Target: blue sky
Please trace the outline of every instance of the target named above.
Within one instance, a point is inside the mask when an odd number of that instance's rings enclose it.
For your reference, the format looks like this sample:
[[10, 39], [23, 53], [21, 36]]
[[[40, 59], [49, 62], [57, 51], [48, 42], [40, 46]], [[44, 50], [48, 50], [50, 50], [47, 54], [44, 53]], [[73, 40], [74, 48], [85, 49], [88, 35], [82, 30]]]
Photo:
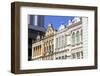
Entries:
[[53, 25], [54, 29], [58, 29], [61, 24], [68, 24], [68, 21], [73, 19], [75, 17], [73, 16], [44, 16], [44, 24], [46, 29], [49, 23], [51, 23]]

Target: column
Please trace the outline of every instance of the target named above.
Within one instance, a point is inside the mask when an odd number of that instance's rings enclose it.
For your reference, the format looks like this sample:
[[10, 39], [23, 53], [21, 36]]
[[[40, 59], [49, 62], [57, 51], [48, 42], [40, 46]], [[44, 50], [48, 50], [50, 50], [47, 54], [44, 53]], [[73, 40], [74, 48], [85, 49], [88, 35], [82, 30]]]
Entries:
[[83, 58], [85, 58], [86, 59], [88, 55], [88, 26], [87, 28], [88, 24], [88, 18], [84, 17], [83, 19], [82, 17], [82, 23], [83, 35], [83, 43], [82, 47], [83, 45], [83, 51], [82, 49], [83, 53]]
[[34, 25], [37, 26], [38, 24], [38, 16], [36, 14], [34, 17]]

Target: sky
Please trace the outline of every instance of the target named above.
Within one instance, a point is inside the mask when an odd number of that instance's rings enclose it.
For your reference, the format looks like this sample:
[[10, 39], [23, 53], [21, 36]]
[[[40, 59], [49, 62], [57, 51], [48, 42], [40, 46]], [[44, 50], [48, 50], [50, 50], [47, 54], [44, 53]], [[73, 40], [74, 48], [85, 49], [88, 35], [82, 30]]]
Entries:
[[68, 24], [68, 21], [73, 19], [75, 17], [73, 16], [44, 16], [44, 25], [46, 29], [49, 23], [51, 23], [52, 24], [54, 29], [58, 30], [58, 29], [61, 24], [66, 24], [64, 25]]

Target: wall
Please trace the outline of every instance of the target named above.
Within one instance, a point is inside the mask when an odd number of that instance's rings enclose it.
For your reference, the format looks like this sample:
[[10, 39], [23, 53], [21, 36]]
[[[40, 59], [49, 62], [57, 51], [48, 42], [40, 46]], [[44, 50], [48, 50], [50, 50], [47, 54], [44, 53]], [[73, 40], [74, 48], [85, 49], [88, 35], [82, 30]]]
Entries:
[[[14, 0], [1, 0], [0, 5], [0, 76], [15, 76], [17, 75], [15, 75], [11, 73], [10, 72], [10, 64], [11, 56], [10, 58], [11, 52], [11, 39], [10, 41], [11, 35], [11, 17], [10, 12], [11, 14], [10, 10], [11, 12], [10, 8], [10, 4], [12, 1], [16, 1]], [[56, 76], [54, 75], [59, 76], [92, 76], [96, 75], [94, 76], [99, 76], [100, 72], [99, 69], [100, 71], [100, 60], [99, 58], [98, 65], [99, 63], [98, 67], [99, 66], [98, 70], [86, 70], [76, 71], [58, 72], [46, 73], [30, 74], [22, 74], [17, 76], [22, 76], [24, 75], [27, 76]], [[81, 5], [94, 6], [98, 6], [99, 8], [97, 9], [99, 10], [98, 17], [99, 17], [98, 20], [100, 20], [100, 6], [99, 6], [100, 2], [99, 0], [16, 0], [19, 1], [27, 1], [34, 2], [49, 3], [53, 3], [62, 4], [66, 4]], [[98, 33], [100, 33], [100, 27], [98, 22]], [[100, 51], [99, 51], [100, 49], [98, 49], [99, 57], [100, 59]], [[99, 40], [98, 41], [99, 44], [100, 40], [100, 34], [98, 37]], [[100, 45], [100, 44], [98, 45], [99, 47]]]

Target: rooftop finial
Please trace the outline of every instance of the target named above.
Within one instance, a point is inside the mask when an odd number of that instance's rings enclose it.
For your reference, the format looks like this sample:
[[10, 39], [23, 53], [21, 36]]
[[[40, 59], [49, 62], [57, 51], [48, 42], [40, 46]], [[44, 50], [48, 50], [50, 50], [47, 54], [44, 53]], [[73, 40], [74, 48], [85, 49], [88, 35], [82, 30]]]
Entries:
[[37, 40], [40, 40], [40, 35], [38, 31]]

